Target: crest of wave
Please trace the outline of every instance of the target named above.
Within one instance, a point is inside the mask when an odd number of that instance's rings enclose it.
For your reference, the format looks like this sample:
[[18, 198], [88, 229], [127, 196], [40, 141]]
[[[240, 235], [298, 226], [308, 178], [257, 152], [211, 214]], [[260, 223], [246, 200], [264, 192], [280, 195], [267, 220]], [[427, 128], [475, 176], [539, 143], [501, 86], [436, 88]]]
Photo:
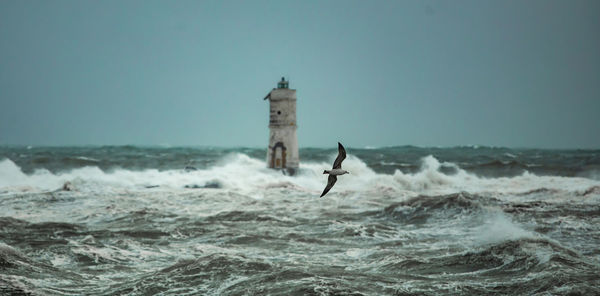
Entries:
[[[446, 162], [441, 164], [435, 157], [430, 155], [422, 159], [422, 163], [420, 171], [414, 174], [405, 174], [397, 169], [393, 175], [394, 181], [401, 185], [402, 188], [421, 194], [446, 194], [463, 191], [475, 193], [484, 192], [488, 193], [509, 194], [516, 194], [529, 192], [542, 188], [550, 190], [577, 192], [585, 191], [587, 188], [600, 185], [600, 183], [596, 181], [584, 178], [553, 176], [539, 176], [525, 171], [522, 175], [511, 177], [490, 178], [480, 177], [474, 174], [461, 169], [458, 165]], [[453, 168], [456, 173], [450, 174], [445, 174], [440, 171], [442, 165]]]
[[[281, 188], [302, 191], [308, 194], [317, 194], [322, 191], [327, 181], [327, 176], [322, 174], [323, 170], [331, 168], [335, 155], [331, 155], [331, 161], [327, 163], [302, 163], [300, 172], [295, 176], [285, 176], [279, 171], [266, 168], [265, 162], [240, 153], [233, 153], [222, 158], [215, 166], [205, 169], [187, 172], [183, 170], [171, 170], [161, 171], [154, 169], [135, 171], [124, 169], [114, 169], [106, 172], [94, 166], [89, 166], [55, 174], [45, 169], [39, 169], [28, 175], [23, 173], [15, 163], [8, 159], [0, 161], [0, 187], [10, 191], [37, 190], [54, 190], [62, 187], [65, 182], [71, 182], [77, 190], [86, 191], [134, 190], [186, 190], [185, 187], [217, 187], [255, 196], [261, 195], [266, 189]], [[403, 193], [411, 195], [426, 194], [445, 194], [462, 191], [474, 192], [511, 193], [521, 193], [541, 188], [572, 191], [583, 191], [592, 186], [600, 185], [598, 181], [582, 178], [575, 178], [552, 176], [538, 176], [526, 172], [520, 176], [497, 178], [482, 178], [466, 171], [452, 163], [440, 163], [434, 156], [428, 156], [422, 159], [421, 169], [416, 173], [404, 173], [398, 170], [392, 175], [375, 173], [363, 160], [349, 154], [342, 167], [352, 173], [339, 177], [332, 193], [356, 192], [377, 193]], [[446, 174], [440, 171], [441, 165], [455, 168], [453, 174]]]
[[26, 174], [13, 162], [9, 159], [0, 161], [0, 188], [9, 189], [14, 189], [18, 191], [54, 190], [62, 187], [65, 182], [71, 182], [77, 190], [88, 191], [105, 191], [113, 189], [144, 190], [151, 188], [176, 189], [185, 189], [185, 187], [203, 187], [209, 185], [227, 188], [244, 188], [252, 184], [264, 184], [279, 176], [278, 172], [266, 169], [263, 162], [249, 157], [243, 154], [233, 154], [225, 157], [215, 166], [208, 169], [188, 172], [184, 170], [170, 170], [160, 171], [156, 169], [150, 169], [137, 171], [117, 168], [108, 171], [104, 171], [94, 166], [88, 166], [54, 174], [46, 169], [37, 169], [31, 174]]

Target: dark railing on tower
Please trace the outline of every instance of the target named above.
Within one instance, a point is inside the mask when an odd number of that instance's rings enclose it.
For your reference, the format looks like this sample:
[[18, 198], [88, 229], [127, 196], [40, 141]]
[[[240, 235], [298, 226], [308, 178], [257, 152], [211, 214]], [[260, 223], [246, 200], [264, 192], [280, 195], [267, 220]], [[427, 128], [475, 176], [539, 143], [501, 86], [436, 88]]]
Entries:
[[289, 82], [284, 80], [286, 79], [283, 77], [282, 77], [280, 82], [278, 84], [278, 88], [285, 88], [285, 89], [289, 88]]

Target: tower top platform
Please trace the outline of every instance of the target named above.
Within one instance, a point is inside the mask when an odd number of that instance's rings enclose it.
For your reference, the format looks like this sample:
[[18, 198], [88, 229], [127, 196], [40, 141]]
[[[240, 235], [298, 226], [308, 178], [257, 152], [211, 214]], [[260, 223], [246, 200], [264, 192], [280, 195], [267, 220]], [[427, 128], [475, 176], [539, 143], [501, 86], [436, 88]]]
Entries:
[[282, 76], [281, 81], [278, 82], [277, 87], [279, 89], [288, 89], [289, 87], [289, 81], [286, 81], [284, 77], [283, 78]]

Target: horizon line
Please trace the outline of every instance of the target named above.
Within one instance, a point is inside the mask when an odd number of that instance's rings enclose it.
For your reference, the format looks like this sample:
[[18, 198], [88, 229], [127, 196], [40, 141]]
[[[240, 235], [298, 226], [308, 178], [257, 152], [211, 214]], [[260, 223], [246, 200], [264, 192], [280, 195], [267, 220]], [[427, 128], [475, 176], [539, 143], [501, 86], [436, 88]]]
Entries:
[[[90, 148], [113, 147], [157, 148], [163, 149], [182, 148], [198, 148], [221, 149], [267, 149], [267, 146], [241, 145], [233, 145], [229, 146], [221, 145], [182, 145], [160, 144], [70, 144], [58, 145], [54, 144], [46, 145], [18, 144], [0, 144], [0, 148], [24, 148], [28, 149], [41, 148]], [[405, 148], [434, 149], [454, 149], [459, 148], [482, 149], [500, 149], [523, 150], [600, 150], [600, 147], [590, 148], [572, 147], [568, 148], [544, 147], [538, 147], [516, 146], [512, 147], [506, 146], [500, 146], [473, 144], [457, 145], [450, 145], [446, 146], [440, 145], [425, 146], [410, 144], [399, 144], [397, 145], [385, 145], [381, 146], [371, 145], [365, 145], [361, 147], [346, 145], [345, 146], [352, 149], [361, 149], [365, 150], [374, 149]], [[322, 146], [300, 146], [299, 149], [337, 149], [337, 146], [328, 147]]]

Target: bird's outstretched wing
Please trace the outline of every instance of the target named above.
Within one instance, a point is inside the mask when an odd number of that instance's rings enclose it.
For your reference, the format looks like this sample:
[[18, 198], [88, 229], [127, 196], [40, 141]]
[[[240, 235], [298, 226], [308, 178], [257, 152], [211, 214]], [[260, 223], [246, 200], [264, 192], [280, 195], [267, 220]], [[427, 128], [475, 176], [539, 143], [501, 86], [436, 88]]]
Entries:
[[323, 192], [320, 197], [322, 197], [333, 187], [337, 180], [337, 177], [334, 175], [329, 175], [328, 180], [327, 186], [325, 188]]
[[342, 144], [338, 142], [338, 155], [333, 165], [333, 169], [341, 169], [341, 165], [342, 161], [346, 158], [346, 153], [345, 149], [342, 145]]

